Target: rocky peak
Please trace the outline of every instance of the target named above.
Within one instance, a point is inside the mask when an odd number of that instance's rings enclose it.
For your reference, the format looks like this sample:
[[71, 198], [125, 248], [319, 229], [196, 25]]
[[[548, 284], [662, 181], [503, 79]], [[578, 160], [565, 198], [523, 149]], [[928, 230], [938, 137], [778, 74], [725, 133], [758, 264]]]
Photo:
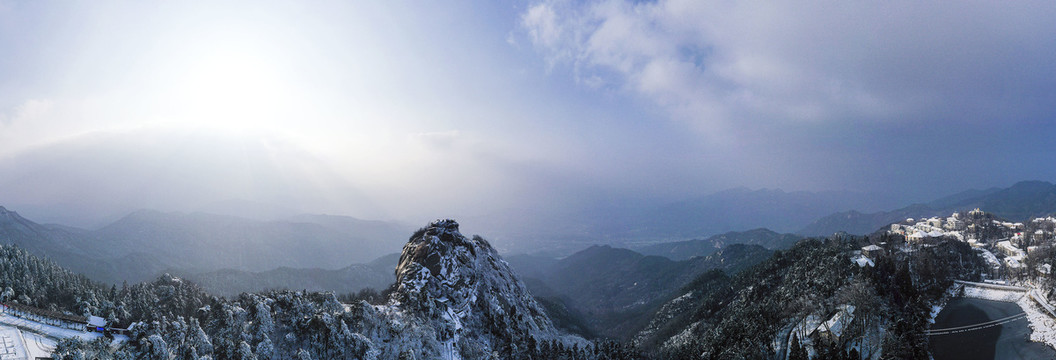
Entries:
[[17, 212], [9, 210], [0, 205], [0, 226], [4, 227], [4, 228], [19, 229], [24, 232], [33, 231], [39, 231], [39, 225], [28, 220], [19, 215]]
[[[396, 269], [397, 284], [404, 285], [406, 280], [415, 275], [419, 269], [423, 267], [429, 271], [431, 275], [450, 274], [446, 265], [451, 265], [452, 258], [457, 258], [461, 254], [468, 252], [472, 255], [476, 256], [476, 246], [459, 233], [458, 223], [453, 220], [447, 219], [445, 220], [436, 220], [423, 229], [418, 230], [404, 247]], [[490, 249], [490, 244], [483, 244]], [[468, 260], [463, 255], [461, 260]]]
[[0, 206], [0, 218], [20, 218], [19, 214], [17, 212], [9, 210], [2, 206]]
[[485, 240], [478, 236], [467, 238], [460, 233], [458, 224], [455, 220], [446, 219], [435, 221], [415, 233], [404, 247], [396, 270], [397, 288], [393, 298], [402, 303], [404, 307], [421, 305], [428, 306], [427, 302], [438, 301], [449, 307], [454, 306], [462, 307], [475, 299], [476, 287], [482, 284], [482, 280], [500, 280], [517, 284], [508, 266]]
[[440, 341], [455, 344], [462, 352], [471, 353], [495, 348], [502, 344], [523, 343], [528, 336], [538, 340], [559, 338], [560, 336], [543, 310], [506, 263], [489, 243], [479, 236], [468, 238], [460, 234], [457, 221], [447, 219], [434, 221], [414, 234], [405, 246], [396, 269], [396, 288], [390, 299], [390, 305], [424, 320], [437, 330]]

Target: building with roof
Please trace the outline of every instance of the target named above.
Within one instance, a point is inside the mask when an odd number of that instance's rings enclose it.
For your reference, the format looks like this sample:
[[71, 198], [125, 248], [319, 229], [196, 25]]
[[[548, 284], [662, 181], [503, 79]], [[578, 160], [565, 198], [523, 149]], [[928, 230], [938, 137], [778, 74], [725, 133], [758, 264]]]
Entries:
[[862, 248], [862, 254], [873, 258], [885, 255], [885, 251], [882, 247], [875, 245], [869, 245]]
[[844, 304], [839, 306], [839, 308], [833, 316], [821, 324], [815, 329], [814, 334], [820, 339], [827, 341], [838, 341], [842, 333], [853, 320], [855, 308], [853, 305]]

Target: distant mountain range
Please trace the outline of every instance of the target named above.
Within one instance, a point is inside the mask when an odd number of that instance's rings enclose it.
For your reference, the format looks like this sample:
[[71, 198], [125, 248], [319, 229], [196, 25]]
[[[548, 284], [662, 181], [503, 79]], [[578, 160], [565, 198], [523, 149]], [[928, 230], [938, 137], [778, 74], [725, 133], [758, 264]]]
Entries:
[[763, 228], [741, 232], [731, 232], [702, 239], [668, 242], [637, 248], [636, 251], [646, 255], [652, 255], [663, 256], [673, 260], [686, 260], [693, 257], [706, 256], [732, 244], [759, 245], [768, 249], [787, 249], [803, 238], [794, 234], [782, 234]]
[[876, 206], [875, 196], [866, 194], [846, 192], [808, 192], [804, 191], [786, 192], [779, 189], [752, 190], [745, 188], [736, 188], [689, 200], [672, 203], [656, 209], [651, 216], [647, 216], [646, 230], [675, 237], [697, 237], [764, 227], [781, 232], [791, 232], [820, 217], [838, 211], [849, 209]]
[[872, 233], [892, 223], [902, 221], [908, 218], [917, 218], [937, 216], [948, 216], [950, 213], [978, 208], [1006, 219], [1016, 221], [1025, 221], [1032, 217], [1048, 215], [1056, 212], [1056, 185], [1042, 181], [1023, 181], [1015, 184], [1008, 188], [994, 188], [983, 190], [970, 190], [935, 200], [925, 204], [916, 204], [890, 211], [863, 213], [856, 211], [847, 211], [835, 213], [817, 220], [799, 231], [799, 234], [810, 236], [825, 236], [842, 231], [853, 234], [867, 234]]
[[778, 189], [759, 189], [735, 188], [681, 201], [662, 203], [633, 202], [605, 204], [561, 214], [515, 209], [466, 220], [487, 235], [506, 253], [529, 253], [543, 250], [554, 256], [566, 256], [591, 244], [604, 243], [633, 248], [635, 244], [704, 238], [733, 231], [767, 228], [779, 232], [793, 232], [826, 215], [850, 209], [883, 209], [899, 205], [888, 197], [856, 192], [816, 192], [798, 191], [788, 192]]
[[209, 293], [220, 296], [234, 297], [244, 292], [251, 293], [266, 290], [283, 290], [332, 291], [338, 294], [354, 293], [369, 287], [380, 292], [395, 283], [395, 267], [401, 254], [395, 253], [384, 256], [365, 264], [353, 264], [337, 270], [329, 270], [314, 268], [303, 269], [284, 267], [261, 272], [254, 272], [226, 269], [203, 273], [185, 274], [177, 272], [173, 274], [192, 281], [198, 284]]
[[[354, 279], [347, 270], [385, 254], [396, 252], [413, 227], [396, 223], [364, 220], [341, 216], [319, 215], [290, 216], [277, 220], [253, 220], [234, 216], [203, 213], [169, 213], [147, 210], [136, 211], [95, 231], [53, 224], [39, 224], [0, 207], [0, 242], [16, 244], [100, 281], [115, 283], [149, 280], [164, 272], [202, 276], [201, 282], [234, 292], [237, 285], [298, 288], [293, 284], [309, 277], [344, 279], [349, 286], [331, 288], [338, 291], [380, 284], [381, 276], [367, 275]], [[511, 213], [471, 220], [504, 253], [548, 252], [550, 258], [564, 257], [598, 243], [634, 248], [645, 255], [660, 255], [676, 261], [705, 256], [732, 243], [758, 244], [771, 249], [785, 248], [799, 239], [796, 235], [778, 233], [800, 226], [799, 235], [821, 236], [843, 231], [854, 234], [866, 234], [903, 219], [937, 216], [978, 207], [1004, 218], [1022, 221], [1032, 216], [1056, 213], [1056, 185], [1041, 181], [1028, 181], [1005, 188], [966, 191], [922, 204], [917, 204], [890, 211], [871, 212], [845, 210], [877, 206], [854, 193], [820, 193], [735, 189], [676, 203], [584, 211], [580, 213], [515, 216]], [[319, 287], [336, 285], [341, 280], [320, 280]], [[273, 208], [266, 213], [279, 217], [283, 212]]]
[[409, 226], [337, 216], [307, 215], [276, 221], [259, 221], [229, 216], [200, 213], [168, 213], [146, 210], [138, 211], [100, 229], [92, 231], [55, 225], [40, 225], [20, 216], [15, 212], [0, 208], [0, 241], [21, 246], [37, 254], [49, 257], [61, 264], [98, 280], [111, 283], [136, 282], [151, 279], [166, 271], [197, 273], [226, 269], [236, 270], [227, 276], [242, 272], [263, 272], [283, 267], [309, 269], [343, 269], [352, 264], [370, 261], [384, 254], [396, 252], [408, 233], [414, 232]]

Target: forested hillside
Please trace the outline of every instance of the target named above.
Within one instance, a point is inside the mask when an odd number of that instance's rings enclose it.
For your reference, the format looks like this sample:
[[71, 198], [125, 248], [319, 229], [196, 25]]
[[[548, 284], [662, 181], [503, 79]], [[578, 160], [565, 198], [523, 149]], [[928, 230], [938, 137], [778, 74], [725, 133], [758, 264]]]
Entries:
[[0, 267], [5, 271], [0, 284], [9, 290], [4, 295], [26, 304], [79, 314], [103, 314], [115, 324], [132, 327], [129, 341], [118, 347], [110, 347], [107, 340], [88, 342], [72, 338], [60, 342], [54, 352], [59, 359], [339, 359], [456, 358], [471, 359], [498, 358], [619, 359], [636, 357], [632, 350], [611, 342], [592, 342], [558, 333], [515, 276], [482, 237], [467, 238], [458, 234], [456, 222], [437, 222], [415, 234], [400, 261], [399, 281], [385, 305], [373, 305], [366, 302], [341, 303], [334, 294], [288, 291], [245, 294], [230, 300], [208, 295], [191, 282], [165, 275], [152, 283], [106, 288], [15, 247], [0, 247]]
[[900, 239], [885, 237], [881, 239], [859, 238], [836, 238], [823, 241], [811, 240], [801, 242], [790, 250], [778, 252], [767, 261], [733, 276], [717, 272], [706, 273], [684, 288], [681, 294], [663, 306], [646, 329], [637, 335], [634, 342], [657, 358], [674, 359], [706, 358], [711, 359], [746, 358], [767, 358], [786, 350], [790, 329], [812, 315], [826, 317], [834, 313], [840, 305], [856, 306], [854, 321], [844, 334], [830, 343], [821, 343], [817, 349], [822, 358], [842, 358], [854, 347], [873, 353], [881, 351], [890, 358], [927, 358], [927, 341], [923, 334], [930, 306], [955, 279], [975, 279], [986, 267], [965, 242], [951, 242], [909, 253], [896, 252], [879, 260], [875, 267], [860, 268], [850, 260], [850, 255], [863, 244], [883, 240], [892, 246]]
[[[807, 240], [735, 275], [716, 270], [703, 273], [669, 297], [630, 343], [592, 342], [558, 335], [541, 309], [554, 304], [535, 304], [519, 281], [483, 239], [457, 236], [457, 225], [439, 223], [416, 233], [400, 261], [399, 285], [390, 291], [389, 305], [379, 306], [363, 302], [341, 303], [334, 294], [290, 291], [244, 294], [230, 300], [209, 295], [191, 282], [165, 275], [151, 283], [105, 287], [13, 246], [0, 246], [0, 278], [4, 300], [80, 315], [97, 314], [122, 327], [136, 322], [129, 342], [118, 348], [75, 340], [63, 341], [56, 350], [60, 358], [131, 359], [211, 358], [216, 359], [340, 359], [413, 357], [422, 358], [445, 357], [444, 349], [459, 349], [462, 358], [486, 358], [492, 352], [503, 358], [628, 358], [687, 359], [766, 358], [778, 353], [805, 354], [808, 349], [820, 358], [845, 358], [853, 352], [897, 358], [919, 358], [927, 356], [926, 323], [930, 307], [956, 279], [976, 279], [986, 266], [967, 244], [956, 240], [908, 251], [899, 236]], [[810, 318], [826, 317], [849, 304], [857, 309], [845, 332], [837, 338], [793, 340], [790, 332]], [[850, 259], [862, 245], [883, 244], [887, 254], [876, 259], [875, 267], [860, 267]]]
[[567, 330], [589, 337], [594, 336], [623, 340], [627, 340], [644, 326], [653, 312], [677, 290], [702, 273], [715, 269], [733, 273], [749, 267], [769, 257], [772, 252], [758, 245], [733, 244], [710, 255], [679, 261], [660, 256], [647, 256], [631, 250], [604, 246], [594, 246], [559, 260], [538, 257], [520, 256], [509, 259], [514, 268], [527, 279], [526, 283], [536, 297], [542, 300], [552, 317], [560, 319]]

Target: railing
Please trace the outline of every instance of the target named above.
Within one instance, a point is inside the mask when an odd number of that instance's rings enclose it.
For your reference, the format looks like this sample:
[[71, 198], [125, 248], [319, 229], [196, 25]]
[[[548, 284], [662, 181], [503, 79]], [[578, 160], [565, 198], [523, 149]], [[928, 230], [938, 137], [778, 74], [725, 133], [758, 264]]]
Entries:
[[20, 304], [8, 303], [0, 303], [0, 310], [16, 317], [28, 319], [49, 325], [61, 327], [73, 330], [79, 330], [83, 331], [88, 322], [86, 317], [71, 315]]
[[1037, 292], [1037, 289], [1034, 289], [1029, 292], [1030, 297], [1043, 308], [1044, 308], [1049, 315], [1056, 318], [1056, 309], [1053, 305], [1049, 304], [1047, 300]]
[[986, 283], [971, 282], [959, 280], [954, 280], [954, 282], [958, 284], [970, 286], [987, 288], [999, 290], [1012, 291], [1022, 292], [1026, 292], [1030, 289], [1023, 287], [1006, 285], [1002, 285]]

